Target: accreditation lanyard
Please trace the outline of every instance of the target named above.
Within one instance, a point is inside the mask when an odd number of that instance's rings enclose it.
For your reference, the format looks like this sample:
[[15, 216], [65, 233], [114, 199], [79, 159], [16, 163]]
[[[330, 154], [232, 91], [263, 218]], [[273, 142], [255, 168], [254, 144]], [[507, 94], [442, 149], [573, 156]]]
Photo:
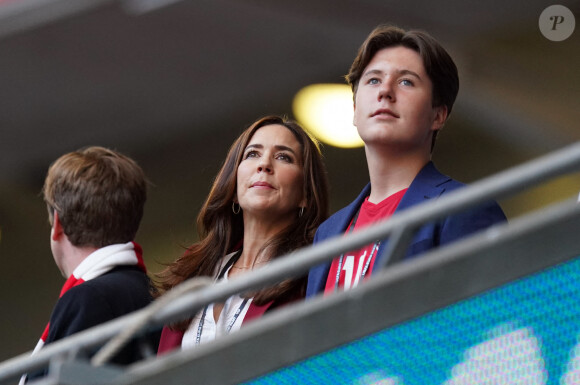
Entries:
[[[374, 256], [380, 245], [380, 241], [376, 241], [373, 245], [369, 258], [365, 262], [365, 264], [360, 276], [360, 280], [364, 279], [365, 276], [369, 268], [371, 262]], [[344, 258], [344, 253], [340, 255], [338, 263], [334, 288], [334, 291], [337, 291], [339, 286], [340, 276], [343, 264]], [[359, 207], [346, 233], [350, 233], [354, 230], [360, 211], [360, 207]]]
[[[226, 333], [229, 334], [233, 326], [237, 320], [242, 311], [248, 302], [249, 298], [244, 298], [241, 305], [239, 306], [234, 315], [226, 327]], [[207, 315], [208, 305], [206, 305], [203, 310], [201, 318], [199, 322], [196, 338], [196, 345], [200, 344], [202, 334], [206, 315]], [[223, 278], [228, 269], [238, 260], [241, 254], [241, 250], [239, 250], [227, 263], [219, 274], [218, 276], [218, 280]]]
[[[226, 333], [229, 334], [232, 328], [248, 301], [248, 298], [245, 298], [240, 306], [239, 306], [234, 315], [226, 327]], [[207, 304], [203, 311], [201, 318], [199, 322], [196, 338], [196, 345], [200, 345], [201, 337], [203, 330], [204, 323], [207, 312], [208, 307]]]

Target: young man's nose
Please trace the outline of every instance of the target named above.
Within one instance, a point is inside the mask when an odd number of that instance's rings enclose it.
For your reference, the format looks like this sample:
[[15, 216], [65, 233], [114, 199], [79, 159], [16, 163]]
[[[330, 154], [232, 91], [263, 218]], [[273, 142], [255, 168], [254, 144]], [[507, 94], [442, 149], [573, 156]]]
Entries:
[[394, 86], [390, 80], [384, 80], [379, 87], [379, 89], [378, 98], [380, 102], [383, 99], [387, 99], [390, 101], [394, 101], [395, 99], [395, 90]]

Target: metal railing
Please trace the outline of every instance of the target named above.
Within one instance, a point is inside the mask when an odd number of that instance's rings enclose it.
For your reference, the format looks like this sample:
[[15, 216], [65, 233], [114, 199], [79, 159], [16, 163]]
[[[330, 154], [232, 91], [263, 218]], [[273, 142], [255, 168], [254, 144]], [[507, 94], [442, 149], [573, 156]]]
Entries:
[[[320, 356], [328, 357], [347, 346], [361, 349], [378, 334], [394, 329], [406, 329], [420, 319], [428, 318], [439, 311], [486, 292], [522, 278], [526, 279], [546, 269], [580, 258], [580, 238], [576, 235], [580, 225], [580, 205], [573, 199], [487, 229], [446, 246], [434, 249], [417, 258], [410, 259], [373, 274], [372, 279], [349, 290], [288, 305], [246, 325], [237, 332], [192, 349], [177, 349], [173, 353], [131, 365], [110, 382], [119, 385], [141, 385], [197, 383], [207, 385], [236, 384], [254, 379], [260, 384], [279, 382], [258, 377], [265, 375], [282, 376], [286, 373], [286, 383], [292, 382], [298, 370], [321, 378], [321, 372], [358, 367], [357, 356], [346, 356], [333, 366]], [[385, 360], [382, 367], [389, 368], [393, 364]], [[75, 362], [61, 366], [74, 369]], [[481, 321], [485, 322], [492, 314], [486, 313]], [[417, 355], [420, 365], [429, 365]], [[430, 332], [437, 334], [436, 328]]]
[[[481, 180], [429, 203], [416, 206], [395, 215], [388, 220], [369, 227], [364, 231], [338, 236], [319, 244], [299, 250], [241, 277], [236, 277], [227, 282], [220, 282], [193, 292], [181, 295], [153, 314], [149, 314], [148, 308], [84, 331], [46, 346], [33, 356], [26, 353], [0, 363], [0, 384], [11, 383], [23, 373], [44, 368], [52, 362], [71, 360], [76, 356], [77, 352], [103, 345], [110, 339], [137, 322], [147, 318], [146, 328], [158, 327], [187, 316], [209, 303], [224, 300], [233, 294], [261, 288], [289, 277], [305, 274], [311, 267], [330, 260], [344, 251], [358, 248], [379, 239], [391, 238], [388, 260], [393, 263], [399, 259], [411, 238], [410, 234], [424, 223], [435, 220], [494, 199], [498, 200], [555, 177], [580, 170], [580, 143], [576, 143], [563, 149]], [[487, 242], [493, 242], [493, 232], [487, 231]]]

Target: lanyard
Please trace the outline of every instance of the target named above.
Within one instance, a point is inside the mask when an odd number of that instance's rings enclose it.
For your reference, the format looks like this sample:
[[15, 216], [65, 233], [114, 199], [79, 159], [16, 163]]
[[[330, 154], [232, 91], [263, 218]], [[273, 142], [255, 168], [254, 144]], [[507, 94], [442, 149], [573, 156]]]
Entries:
[[[375, 253], [378, 249], [380, 245], [380, 241], [376, 241], [373, 245], [369, 258], [366, 261], [362, 272], [360, 278], [364, 279], [369, 267]], [[334, 292], [338, 290], [340, 276], [344, 259], [344, 253], [340, 255], [337, 270], [334, 288]], [[347, 233], [351, 233], [354, 229], [356, 223], [360, 212], [360, 206], [352, 220], [351, 224], [347, 230]]]
[[[234, 254], [219, 273], [217, 278], [218, 280], [223, 278], [230, 267], [238, 260], [241, 255], [241, 250], [240, 250]], [[246, 305], [249, 299], [245, 298], [242, 303], [238, 308], [235, 313], [232, 319], [226, 327], [226, 333], [229, 334], [233, 326], [237, 320], [242, 311]], [[196, 338], [196, 345], [199, 345], [201, 340], [205, 319], [209, 305], [205, 305], [198, 327]]]
[[[226, 328], [226, 333], [229, 334], [232, 328], [248, 301], [248, 298], [245, 298], [242, 303], [238, 308], [235, 313], [232, 319], [228, 324]], [[196, 338], [196, 345], [200, 345], [201, 337], [203, 330], [204, 323], [208, 307], [207, 304], [203, 311], [201, 318], [199, 322]]]

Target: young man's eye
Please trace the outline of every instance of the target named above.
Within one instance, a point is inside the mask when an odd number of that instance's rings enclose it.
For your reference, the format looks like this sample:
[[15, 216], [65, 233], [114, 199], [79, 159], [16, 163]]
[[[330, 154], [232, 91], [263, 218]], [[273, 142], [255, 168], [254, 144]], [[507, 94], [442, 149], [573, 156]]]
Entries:
[[370, 78], [372, 79], [369, 79], [367, 83], [372, 85], [379, 84], [379, 79], [375, 78]]
[[414, 84], [411, 80], [407, 79], [402, 79], [400, 82], [401, 85], [408, 86], [413, 86]]

